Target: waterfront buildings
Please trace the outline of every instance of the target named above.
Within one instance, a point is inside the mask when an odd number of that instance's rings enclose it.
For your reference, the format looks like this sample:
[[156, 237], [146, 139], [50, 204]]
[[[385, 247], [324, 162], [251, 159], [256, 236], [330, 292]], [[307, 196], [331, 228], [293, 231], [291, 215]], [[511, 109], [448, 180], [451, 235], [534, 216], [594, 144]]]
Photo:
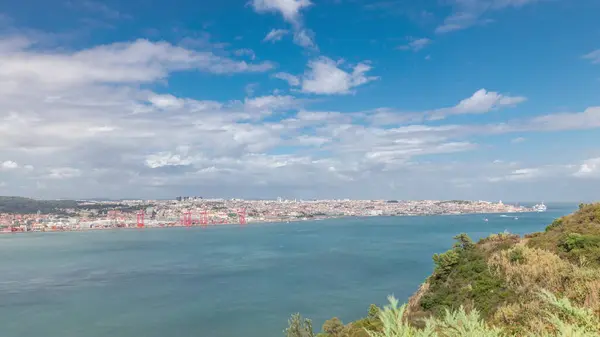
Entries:
[[511, 213], [533, 211], [527, 207], [482, 201], [462, 201], [458, 200], [446, 201], [432, 200], [410, 201], [384, 200], [285, 200], [281, 198], [277, 200], [207, 199], [192, 197], [179, 197], [175, 200], [142, 200], [104, 201], [78, 201], [78, 208], [58, 210], [53, 214], [0, 214], [0, 231], [46, 231], [79, 230], [138, 227], [192, 226], [254, 222], [281, 222], [340, 217], [392, 216], [459, 214], [474, 213]]

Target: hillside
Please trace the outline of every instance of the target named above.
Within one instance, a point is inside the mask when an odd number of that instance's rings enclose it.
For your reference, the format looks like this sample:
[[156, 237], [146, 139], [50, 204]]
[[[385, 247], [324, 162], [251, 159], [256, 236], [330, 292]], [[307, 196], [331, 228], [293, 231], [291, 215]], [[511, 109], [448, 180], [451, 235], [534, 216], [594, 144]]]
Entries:
[[77, 202], [70, 200], [37, 200], [23, 197], [5, 196], [0, 196], [0, 213], [27, 214], [35, 213], [39, 211], [42, 213], [57, 213], [59, 210], [69, 208], [77, 208]]
[[[446, 252], [433, 255], [434, 271], [405, 305], [400, 306], [394, 298], [390, 298], [390, 304], [382, 309], [372, 306], [366, 318], [345, 325], [337, 318], [327, 321], [318, 337], [359, 337], [440, 336], [600, 336], [600, 204], [582, 204], [577, 212], [556, 220], [543, 232], [530, 234], [523, 237], [507, 233], [494, 234], [475, 243], [465, 234], [457, 235], [454, 247]], [[313, 336], [309, 322], [296, 315], [290, 319], [290, 327], [285, 331], [288, 337]]]

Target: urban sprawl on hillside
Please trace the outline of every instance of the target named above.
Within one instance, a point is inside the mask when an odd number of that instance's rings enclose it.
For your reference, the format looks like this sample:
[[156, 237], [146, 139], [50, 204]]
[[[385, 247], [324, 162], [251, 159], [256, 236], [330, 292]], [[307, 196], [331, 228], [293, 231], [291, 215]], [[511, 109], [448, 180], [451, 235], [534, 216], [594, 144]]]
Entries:
[[[241, 224], [263, 222], [283, 222], [343, 217], [439, 215], [478, 213], [505, 213], [530, 212], [530, 208], [498, 202], [452, 200], [448, 201], [425, 200], [421, 201], [371, 200], [281, 200], [204, 199], [199, 197], [179, 197], [175, 200], [141, 200], [95, 201], [84, 200], [74, 201], [39, 201], [31, 199], [8, 197], [0, 200], [0, 232], [51, 231], [64, 231], [119, 228], [192, 226], [205, 226], [219, 224]], [[2, 201], [11, 201], [9, 206]], [[36, 207], [40, 207], [37, 211], [32, 211]]]

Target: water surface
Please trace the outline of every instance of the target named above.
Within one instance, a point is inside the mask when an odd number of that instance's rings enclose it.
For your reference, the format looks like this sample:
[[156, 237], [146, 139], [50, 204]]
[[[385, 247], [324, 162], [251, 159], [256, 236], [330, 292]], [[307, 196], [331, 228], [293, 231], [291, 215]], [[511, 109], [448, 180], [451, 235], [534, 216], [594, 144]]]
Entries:
[[0, 234], [0, 337], [163, 337], [167, 336], [234, 337], [281, 337], [290, 313], [299, 312], [312, 319], [316, 329], [327, 319], [336, 316], [347, 322], [364, 316], [370, 303], [383, 304], [388, 294], [394, 294], [403, 300], [407, 299], [432, 270], [431, 254], [448, 250], [456, 233], [466, 232], [475, 239], [506, 230], [521, 234], [542, 230], [556, 217], [572, 212], [577, 205], [549, 205], [549, 212], [520, 214], [517, 221], [513, 216], [483, 215], [355, 218], [281, 224], [253, 224], [245, 226], [221, 226], [205, 228], [183, 228], [54, 233]]

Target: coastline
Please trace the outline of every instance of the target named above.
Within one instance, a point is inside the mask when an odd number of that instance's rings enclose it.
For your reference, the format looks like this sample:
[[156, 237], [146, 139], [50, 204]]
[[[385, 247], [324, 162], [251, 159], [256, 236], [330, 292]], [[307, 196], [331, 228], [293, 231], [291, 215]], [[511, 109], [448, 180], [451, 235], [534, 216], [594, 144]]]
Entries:
[[516, 214], [539, 213], [532, 210], [523, 210], [525, 211], [481, 212], [449, 213], [435, 214], [403, 214], [381, 215], [366, 216], [362, 215], [358, 216], [353, 215], [339, 216], [332, 216], [313, 218], [303, 218], [281, 219], [270, 221], [249, 221], [245, 224], [241, 224], [236, 222], [224, 223], [218, 223], [203, 225], [197, 225], [187, 226], [179, 224], [175, 225], [150, 226], [138, 227], [134, 225], [121, 227], [116, 226], [112, 227], [98, 227], [82, 228], [58, 229], [19, 231], [0, 231], [0, 235], [5, 234], [50, 233], [75, 232], [104, 231], [136, 230], [157, 229], [182, 228], [203, 228], [223, 226], [237, 226], [244, 227], [252, 225], [271, 224], [283, 224], [293, 222], [300, 222], [319, 221], [335, 219], [350, 218], [373, 218], [396, 217], [415, 217], [448, 216], [488, 215], [509, 214]]

